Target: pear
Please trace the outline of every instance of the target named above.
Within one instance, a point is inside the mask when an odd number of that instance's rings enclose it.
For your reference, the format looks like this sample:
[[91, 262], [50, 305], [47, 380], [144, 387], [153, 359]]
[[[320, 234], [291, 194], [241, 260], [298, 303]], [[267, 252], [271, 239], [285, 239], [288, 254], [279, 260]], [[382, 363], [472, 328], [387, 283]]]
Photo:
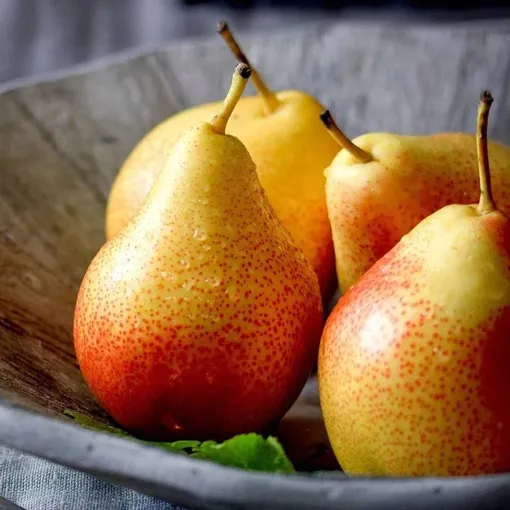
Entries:
[[[250, 64], [234, 39], [226, 23], [222, 22], [218, 26], [218, 30], [238, 59], [252, 67], [252, 79], [258, 91], [258, 96], [242, 98], [236, 108], [236, 114], [228, 123], [228, 133], [235, 135], [245, 144], [257, 166], [258, 176], [269, 200], [281, 221], [310, 261], [318, 277], [324, 299], [328, 302], [336, 287], [335, 263], [332, 236], [326, 208], [324, 171], [340, 148], [323, 128], [318, 117], [323, 108], [313, 97], [300, 91], [288, 90], [274, 94]], [[121, 168], [112, 187], [107, 206], [106, 223], [107, 238], [111, 237], [128, 223], [145, 198], [162, 166], [167, 153], [185, 129], [198, 122], [210, 119], [220, 107], [220, 102], [198, 106], [178, 113], [159, 124], [140, 141]]]
[[[466, 133], [444, 133], [422, 136], [404, 136], [388, 133], [367, 133], [351, 141], [337, 126], [327, 110], [320, 116], [331, 134], [343, 148], [326, 170], [326, 191], [328, 211], [335, 248], [337, 274], [342, 293], [346, 292], [367, 270], [423, 219], [448, 204], [470, 204], [478, 199], [478, 169], [476, 163], [476, 145], [474, 136]], [[503, 212], [510, 214], [510, 147], [496, 142], [489, 142], [492, 172], [498, 205]]]
[[328, 435], [337, 458], [345, 471], [351, 474], [389, 475], [470, 475], [510, 471], [510, 408], [508, 404], [510, 344], [510, 218], [497, 208], [492, 197], [487, 142], [487, 120], [492, 97], [487, 92], [482, 95], [478, 115], [478, 148], [481, 196], [478, 205], [449, 205], [426, 218], [362, 276], [340, 300], [329, 318], [322, 336], [318, 366], [320, 399]]
[[94, 395], [120, 425], [138, 435], [151, 438], [223, 439], [239, 433], [262, 430], [282, 416], [298, 396], [316, 359], [323, 322], [323, 315], [318, 281], [313, 269], [277, 218], [257, 178], [255, 166], [246, 148], [237, 138], [225, 134], [225, 126], [244, 89], [250, 68], [241, 63], [234, 74], [232, 86], [219, 113], [212, 122], [201, 122], [188, 129], [172, 149], [147, 198], [130, 223], [104, 245], [87, 270], [78, 294], [74, 325], [75, 347], [79, 365]]

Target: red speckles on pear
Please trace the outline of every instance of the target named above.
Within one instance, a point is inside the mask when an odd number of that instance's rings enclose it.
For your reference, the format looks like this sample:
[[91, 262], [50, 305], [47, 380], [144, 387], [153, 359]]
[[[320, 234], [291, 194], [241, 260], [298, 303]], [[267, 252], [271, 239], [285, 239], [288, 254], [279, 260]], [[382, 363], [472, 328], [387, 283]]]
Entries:
[[[462, 475], [508, 471], [510, 467], [510, 408], [506, 402], [510, 383], [508, 364], [510, 357], [510, 230], [508, 220], [497, 212], [485, 217], [469, 217], [473, 245], [453, 242], [443, 267], [440, 261], [431, 260], [441, 243], [440, 235], [418, 242], [414, 230], [404, 244], [400, 243], [370, 269], [340, 301], [328, 320], [323, 334], [319, 356], [319, 379], [321, 403], [329, 437], [341, 466], [349, 473], [398, 475]], [[462, 262], [470, 256], [476, 257], [471, 271], [457, 272]], [[452, 238], [462, 235], [462, 228], [448, 231]], [[469, 285], [476, 285], [477, 292], [470, 296]], [[480, 278], [493, 278], [486, 286]], [[453, 268], [448, 278], [445, 271], [449, 265]], [[453, 259], [461, 256], [458, 267]], [[434, 225], [431, 218], [427, 228]]]
[[[464, 204], [477, 203], [479, 198], [478, 170], [475, 137], [467, 134], [446, 133], [431, 136], [415, 137], [380, 134], [364, 135], [353, 141], [374, 155], [375, 162], [355, 167], [356, 172], [347, 172], [340, 162], [344, 161], [345, 155], [340, 152], [328, 171], [326, 190], [328, 209], [335, 247], [337, 270], [341, 286], [345, 292], [369, 268], [386, 253], [407, 233], [423, 219], [435, 211], [449, 204]], [[489, 145], [492, 179], [495, 199], [502, 211], [510, 214], [510, 148], [492, 141]]]
[[236, 139], [212, 134], [202, 126], [188, 133], [188, 144], [175, 151], [171, 171], [162, 174], [145, 206], [128, 228], [104, 246], [89, 268], [81, 287], [75, 315], [75, 346], [81, 369], [89, 385], [102, 404], [122, 426], [137, 433], [159, 438], [225, 438], [241, 432], [259, 431], [284, 414], [300, 391], [315, 360], [322, 326], [322, 312], [317, 279], [307, 261], [280, 226], [259, 185], [250, 158]]

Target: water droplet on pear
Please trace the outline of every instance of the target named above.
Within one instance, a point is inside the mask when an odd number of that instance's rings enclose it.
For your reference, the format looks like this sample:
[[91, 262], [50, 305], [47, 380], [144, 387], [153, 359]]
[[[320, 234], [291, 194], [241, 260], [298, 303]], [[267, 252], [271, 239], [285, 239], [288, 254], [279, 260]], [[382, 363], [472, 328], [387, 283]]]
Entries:
[[195, 287], [195, 281], [192, 279], [188, 279], [182, 284], [182, 288], [186, 290], [190, 290]]
[[216, 276], [210, 276], [205, 279], [205, 283], [209, 285], [210, 287], [215, 288], [221, 285], [222, 280], [220, 277]]
[[240, 296], [239, 290], [237, 285], [234, 283], [229, 283], [225, 292], [227, 294], [231, 301], [236, 302], [239, 300]]
[[204, 230], [198, 227], [194, 230], [193, 238], [199, 241], [203, 241], [207, 239], [208, 237], [207, 232]]

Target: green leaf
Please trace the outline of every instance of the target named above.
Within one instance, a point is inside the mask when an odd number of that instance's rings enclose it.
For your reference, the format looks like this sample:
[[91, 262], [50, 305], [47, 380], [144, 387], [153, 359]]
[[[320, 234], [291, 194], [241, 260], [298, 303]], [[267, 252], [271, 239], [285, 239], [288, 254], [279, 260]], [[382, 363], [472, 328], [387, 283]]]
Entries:
[[143, 442], [174, 453], [188, 454], [193, 457], [212, 461], [222, 465], [254, 471], [258, 471], [278, 473], [294, 473], [295, 471], [283, 448], [277, 439], [271, 436], [267, 438], [255, 433], [238, 435], [221, 443], [210, 440], [202, 442], [193, 440], [183, 440], [172, 442], [157, 442], [140, 440], [121, 429], [110, 426], [100, 422], [81, 413], [67, 410], [63, 413], [74, 419], [77, 423], [85, 428], [110, 433]]
[[85, 428], [92, 430], [108, 432], [116, 435], [132, 437], [131, 435], [124, 430], [107, 425], [81, 413], [69, 410], [65, 410], [63, 414], [72, 418], [80, 425]]
[[260, 435], [254, 433], [238, 435], [222, 443], [218, 443], [214, 441], [206, 441], [194, 448], [192, 455], [198, 457], [216, 462], [223, 465], [255, 471], [282, 473], [294, 473], [295, 471], [291, 463], [278, 440], [271, 436], [266, 439]]
[[153, 444], [155, 444], [163, 448], [165, 448], [169, 445], [173, 448], [182, 449], [180, 450], [189, 449], [196, 447], [200, 444], [200, 441], [188, 440], [179, 440], [181, 441], [170, 442], [172, 443], [162, 442], [153, 442]]
[[191, 453], [193, 447], [199, 445], [200, 443], [199, 441], [181, 440], [182, 441], [170, 442], [164, 442], [142, 441], [156, 447], [170, 451], [174, 453], [187, 454]]

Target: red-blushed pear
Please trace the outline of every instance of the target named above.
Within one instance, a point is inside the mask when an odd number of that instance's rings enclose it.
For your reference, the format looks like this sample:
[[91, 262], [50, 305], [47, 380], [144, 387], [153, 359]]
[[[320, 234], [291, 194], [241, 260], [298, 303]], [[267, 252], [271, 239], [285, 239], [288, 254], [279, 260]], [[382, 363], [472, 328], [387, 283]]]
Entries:
[[[324, 170], [330, 163], [340, 148], [322, 126], [318, 116], [324, 107], [313, 97], [299, 90], [286, 90], [275, 92], [269, 89], [259, 74], [252, 68], [252, 79], [258, 95], [242, 97], [237, 106], [235, 114], [228, 123], [227, 132], [239, 138], [247, 148], [257, 167], [257, 174], [271, 204], [281, 222], [310, 261], [318, 277], [325, 305], [329, 302], [336, 288], [335, 260], [331, 230], [326, 207]], [[168, 118], [151, 130], [135, 147], [120, 169], [110, 192], [106, 216], [106, 234], [109, 239], [129, 222], [142, 203], [161, 169], [164, 158], [183, 131], [200, 121], [209, 120], [219, 109], [221, 103], [207, 103], [184, 110]], [[237, 60], [251, 66], [225, 22], [219, 22], [218, 30]]]
[[249, 66], [238, 64], [231, 87], [219, 114], [210, 122], [199, 123], [187, 130], [171, 151], [163, 169], [143, 205], [130, 223], [104, 245], [92, 262], [82, 282], [77, 301], [74, 326], [75, 347], [80, 368], [95, 397], [123, 428], [148, 438], [223, 439], [243, 432], [260, 431], [285, 414], [300, 392], [317, 357], [323, 319], [319, 286], [314, 270], [278, 220], [258, 180], [254, 162], [240, 140], [225, 133], [226, 124], [243, 91], [249, 75]]
[[[338, 127], [329, 113], [325, 111], [321, 117], [329, 132], [342, 148], [326, 171], [326, 199], [335, 250], [337, 274], [341, 290], [344, 294], [367, 270], [423, 219], [448, 204], [469, 204], [478, 200], [478, 169], [476, 163], [476, 143], [473, 135], [462, 133], [445, 133], [422, 136], [406, 136], [389, 133], [370, 133], [362, 135], [351, 141]], [[510, 215], [510, 147], [490, 140], [489, 147], [496, 202], [503, 212]]]
[[510, 471], [510, 408], [508, 404], [510, 345], [510, 219], [497, 208], [492, 196], [487, 141], [487, 118], [492, 98], [486, 91], [481, 97], [478, 116], [477, 139], [481, 195], [478, 205], [450, 205], [427, 217], [380, 260], [341, 298], [328, 320], [321, 341], [318, 370], [320, 399], [328, 435], [338, 460], [347, 473], [377, 475], [469, 475]]

